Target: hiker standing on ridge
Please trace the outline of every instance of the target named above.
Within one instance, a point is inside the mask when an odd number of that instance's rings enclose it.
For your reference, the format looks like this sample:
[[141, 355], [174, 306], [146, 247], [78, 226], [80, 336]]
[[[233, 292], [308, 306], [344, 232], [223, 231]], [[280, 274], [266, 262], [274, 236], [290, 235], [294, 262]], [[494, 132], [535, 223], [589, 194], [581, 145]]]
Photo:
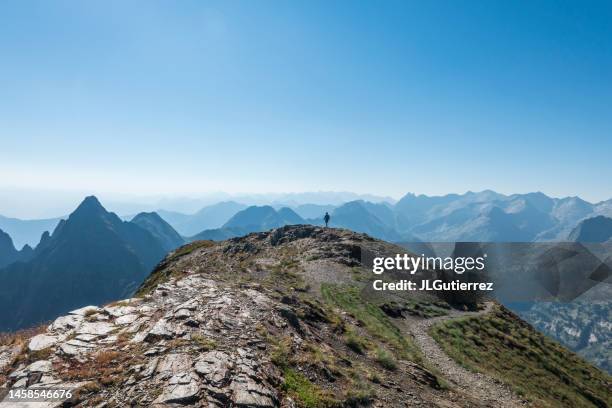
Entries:
[[328, 213], [329, 212], [326, 212], [323, 218], [325, 223], [325, 226], [328, 227], [328, 224], [331, 217], [330, 216]]

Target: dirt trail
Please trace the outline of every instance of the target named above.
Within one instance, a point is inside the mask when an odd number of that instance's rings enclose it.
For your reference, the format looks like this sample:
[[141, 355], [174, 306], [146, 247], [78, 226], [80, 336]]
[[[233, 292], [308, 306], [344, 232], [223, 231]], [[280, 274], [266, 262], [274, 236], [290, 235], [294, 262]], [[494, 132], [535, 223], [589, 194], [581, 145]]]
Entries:
[[498, 408], [507, 408], [524, 407], [528, 405], [524, 400], [519, 397], [506, 385], [501, 383], [485, 374], [472, 372], [462, 367], [446, 354], [429, 334], [429, 329], [435, 324], [456, 318], [483, 315], [491, 312], [494, 303], [487, 303], [483, 311], [473, 312], [462, 312], [454, 310], [450, 311], [448, 315], [426, 319], [411, 318], [407, 326], [413, 335], [415, 341], [430, 364], [438, 369], [453, 385], [471, 395], [476, 399], [483, 402], [486, 406]]

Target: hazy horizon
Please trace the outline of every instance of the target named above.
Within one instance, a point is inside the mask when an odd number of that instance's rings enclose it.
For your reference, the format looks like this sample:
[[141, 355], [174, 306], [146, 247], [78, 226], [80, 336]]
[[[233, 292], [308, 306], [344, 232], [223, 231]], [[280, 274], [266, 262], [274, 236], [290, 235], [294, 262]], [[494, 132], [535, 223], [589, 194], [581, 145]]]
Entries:
[[[131, 195], [123, 193], [96, 192], [90, 191], [65, 191], [10, 189], [0, 187], [0, 216], [22, 219], [38, 219], [63, 217], [71, 213], [86, 196], [93, 195], [97, 197], [107, 210], [115, 212], [121, 216], [134, 215], [139, 212], [162, 210], [193, 214], [203, 207], [225, 201], [234, 201], [247, 205], [286, 205], [293, 206], [304, 204], [339, 205], [346, 202], [360, 199], [373, 202], [386, 202], [393, 204], [408, 194], [421, 195], [432, 197], [453, 194], [479, 193], [485, 191], [492, 191], [506, 196], [541, 192], [534, 191], [505, 192], [492, 189], [457, 191], [452, 191], [441, 194], [431, 194], [407, 191], [399, 196], [381, 196], [374, 194], [339, 191], [270, 192], [264, 193], [252, 192], [230, 193], [221, 191], [204, 193], [196, 193], [144, 195]], [[602, 200], [592, 201], [578, 195], [556, 196], [542, 192], [552, 198], [578, 197], [592, 204], [612, 200], [612, 196]]]

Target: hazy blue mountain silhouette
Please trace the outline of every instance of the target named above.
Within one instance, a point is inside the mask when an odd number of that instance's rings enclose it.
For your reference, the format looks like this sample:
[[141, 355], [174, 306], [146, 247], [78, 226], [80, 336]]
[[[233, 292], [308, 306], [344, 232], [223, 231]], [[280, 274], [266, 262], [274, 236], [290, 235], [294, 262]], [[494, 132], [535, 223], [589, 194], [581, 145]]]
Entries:
[[225, 227], [221, 228], [205, 230], [189, 238], [188, 237], [188, 241], [205, 240], [220, 241], [248, 234], [250, 232], [242, 228], [236, 227]]
[[6, 233], [0, 229], [0, 268], [15, 262], [20, 261], [27, 261], [31, 257], [33, 253], [33, 249], [29, 245], [25, 245], [20, 251], [16, 249], [10, 236]]
[[298, 215], [304, 219], [317, 219], [327, 212], [331, 213], [338, 205], [331, 205], [309, 204], [303, 204], [292, 207], [292, 208]]
[[468, 192], [462, 195], [456, 194], [450, 194], [442, 196], [432, 196], [407, 194], [398, 201], [394, 207], [397, 218], [399, 232], [408, 231], [415, 226], [431, 221], [435, 219], [449, 214], [459, 209], [470, 205], [474, 203], [484, 203], [499, 200], [505, 196], [490, 190], [486, 190], [478, 193]]
[[447, 215], [443, 215], [428, 222], [414, 227], [411, 231], [422, 239], [430, 241], [483, 241], [506, 242], [529, 242], [534, 240], [540, 232], [552, 227], [556, 224], [550, 215], [540, 211], [526, 200], [519, 199], [504, 203], [471, 203], [457, 209]]
[[579, 223], [573, 231], [569, 235], [568, 240], [575, 242], [594, 243], [602, 243], [612, 239], [612, 219], [604, 216], [599, 216], [587, 219]]
[[185, 240], [172, 227], [172, 226], [165, 221], [155, 212], [143, 212], [136, 215], [131, 221], [133, 223], [150, 232], [162, 246], [165, 252], [171, 251], [184, 244]]
[[282, 224], [278, 226], [302, 224], [304, 223], [304, 219], [298, 215], [295, 211], [287, 207], [284, 207], [277, 210], [278, 222]]
[[379, 220], [386, 226], [393, 229], [397, 229], [397, 218], [393, 206], [385, 202], [378, 203], [374, 203], [360, 200], [359, 202], [363, 205], [367, 211], [373, 215]]
[[280, 216], [281, 221], [277, 220], [278, 214], [269, 206], [251, 207], [245, 212], [236, 213], [234, 218], [225, 223], [223, 227], [204, 231], [196, 236], [209, 239], [221, 239], [255, 231], [266, 230], [280, 225], [305, 222], [321, 225], [325, 211], [329, 211], [332, 216], [331, 225], [368, 233], [378, 238], [394, 241], [493, 241], [498, 242], [564, 240], [572, 229], [586, 216], [604, 212], [612, 213], [612, 201], [595, 204], [591, 204], [577, 197], [551, 198], [540, 192], [523, 194], [503, 195], [490, 190], [479, 192], [470, 192], [463, 194], [453, 194], [437, 197], [408, 194], [394, 205], [385, 202], [379, 203], [357, 200], [339, 206], [330, 211], [331, 206], [315, 204], [300, 206], [300, 210], [308, 213], [311, 217]]
[[0, 331], [17, 329], [49, 320], [72, 309], [91, 304], [101, 304], [130, 295], [165, 254], [163, 247], [153, 235], [135, 223], [121, 221], [118, 216], [105, 210], [94, 196], [86, 198], [69, 217], [58, 224], [52, 235], [44, 234], [30, 261], [13, 263], [0, 271], [0, 310], [10, 310], [11, 313], [0, 313]]
[[305, 222], [296, 212], [286, 207], [276, 210], [270, 206], [251, 206], [238, 212], [223, 225], [223, 228], [239, 228], [249, 232], [262, 231], [290, 224], [301, 224]]
[[184, 214], [176, 212], [161, 210], [157, 211], [160, 216], [167, 222], [179, 233], [183, 236], [191, 236], [207, 229], [212, 229], [219, 228], [238, 212], [248, 207], [247, 206], [233, 201], [224, 201], [203, 208], [194, 214]]
[[[367, 233], [375, 237], [390, 241], [417, 242], [421, 241], [442, 242], [466, 241], [504, 242], [562, 241], [566, 239], [570, 231], [587, 215], [612, 214], [612, 201], [591, 204], [576, 197], [552, 198], [540, 192], [522, 194], [504, 195], [488, 190], [480, 192], [469, 192], [465, 194], [453, 194], [437, 197], [408, 194], [394, 205], [385, 202], [375, 203], [359, 200], [349, 202], [334, 208], [330, 213], [332, 218], [330, 225]], [[223, 239], [256, 231], [261, 231], [288, 224], [305, 223], [323, 225], [324, 205], [310, 205], [307, 210], [314, 217], [302, 218], [294, 211], [282, 208], [277, 210], [269, 206], [251, 207], [237, 213], [220, 228], [203, 231], [196, 236], [201, 239]]]
[[206, 239], [211, 240], [221, 240], [239, 236], [254, 232], [266, 231], [270, 229], [277, 228], [286, 225], [303, 224], [307, 222], [293, 210], [287, 207], [276, 210], [271, 206], [251, 206], [237, 213], [220, 228], [205, 230], [189, 238], [189, 241]]
[[0, 214], [0, 228], [11, 237], [15, 247], [20, 249], [26, 244], [33, 248], [37, 243], [41, 235], [44, 231], [51, 231], [56, 227], [61, 218], [41, 219], [25, 220], [14, 218], [5, 217]]
[[[393, 211], [384, 204], [375, 204], [362, 201], [353, 201], [344, 204], [335, 209], [331, 214], [330, 227], [344, 228], [359, 232], [365, 233], [377, 238], [389, 241], [401, 241], [402, 237], [393, 227], [394, 218]], [[322, 219], [312, 221], [320, 224]]]
[[[270, 206], [252, 206], [235, 214], [222, 228], [206, 230], [188, 239], [191, 240], [205, 239], [216, 240], [222, 240], [254, 232], [264, 231], [286, 225], [307, 223], [317, 225], [322, 225], [324, 212], [320, 213], [316, 218], [304, 219], [293, 210], [287, 207], [276, 210]], [[419, 240], [409, 234], [401, 235], [393, 228], [395, 217], [392, 207], [387, 204], [372, 203], [359, 200], [341, 205], [332, 211], [330, 227], [346, 228], [358, 232], [363, 232], [375, 237], [392, 241], [409, 240], [415, 242]]]
[[551, 198], [540, 192], [523, 194], [504, 195], [488, 190], [479, 193], [469, 192], [463, 195], [453, 194], [438, 197], [418, 196], [409, 194], [402, 198], [394, 207], [396, 218], [397, 231], [401, 234], [408, 232], [428, 241], [499, 241], [503, 242], [516, 241], [558, 241], [565, 240], [572, 229], [586, 217], [601, 214], [612, 214], [612, 200], [595, 204], [589, 203], [577, 197]]

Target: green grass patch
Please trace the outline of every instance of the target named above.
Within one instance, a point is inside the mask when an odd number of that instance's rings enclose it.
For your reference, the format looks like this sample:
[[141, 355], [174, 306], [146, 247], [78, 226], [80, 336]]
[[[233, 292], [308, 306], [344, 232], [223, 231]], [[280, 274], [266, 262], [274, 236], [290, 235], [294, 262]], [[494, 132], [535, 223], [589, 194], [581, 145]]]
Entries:
[[568, 350], [538, 332], [504, 308], [500, 308], [490, 315], [453, 320], [436, 325], [431, 330], [431, 334], [449, 356], [465, 367], [473, 371], [484, 372], [513, 387], [516, 393], [531, 401], [534, 406], [549, 407], [606, 407], [612, 405], [612, 400], [610, 395], [611, 377]]
[[312, 382], [302, 374], [292, 368], [285, 368], [283, 373], [284, 375], [284, 382], [282, 387], [285, 392], [296, 399], [298, 403], [298, 405], [307, 408], [328, 408], [340, 406], [339, 402], [332, 397], [329, 393], [324, 391], [318, 386]]
[[422, 362], [422, 357], [419, 349], [409, 338], [405, 337], [378, 306], [366, 300], [362, 297], [360, 287], [343, 285], [321, 284], [321, 292], [326, 302], [339, 308], [349, 313], [362, 324], [371, 336], [387, 344], [399, 358], [410, 360], [418, 363]]
[[359, 354], [364, 354], [365, 350], [367, 346], [366, 342], [359, 338], [355, 333], [351, 331], [346, 334], [345, 339], [345, 343], [348, 348]]
[[397, 369], [397, 364], [394, 357], [390, 353], [383, 349], [378, 349], [376, 353], [376, 361], [384, 368], [388, 370], [393, 371]]
[[283, 338], [278, 340], [272, 337], [268, 337], [268, 341], [272, 344], [272, 351], [270, 356], [272, 363], [276, 365], [281, 368], [286, 369], [291, 362], [291, 339], [288, 337]]
[[283, 287], [292, 289], [299, 292], [307, 292], [310, 288], [300, 273], [299, 262], [290, 258], [284, 258], [275, 265], [271, 267], [270, 275], [268, 277], [268, 282], [274, 285], [282, 285]]
[[193, 333], [191, 336], [191, 340], [195, 342], [199, 347], [201, 351], [209, 351], [217, 348], [217, 343], [212, 339], [207, 338], [201, 334], [199, 333]]
[[443, 316], [448, 314], [447, 308], [440, 306], [441, 302], [434, 304], [427, 302], [412, 302], [410, 303], [406, 303], [406, 307], [409, 313], [415, 316], [421, 316], [419, 317], [429, 318]]

